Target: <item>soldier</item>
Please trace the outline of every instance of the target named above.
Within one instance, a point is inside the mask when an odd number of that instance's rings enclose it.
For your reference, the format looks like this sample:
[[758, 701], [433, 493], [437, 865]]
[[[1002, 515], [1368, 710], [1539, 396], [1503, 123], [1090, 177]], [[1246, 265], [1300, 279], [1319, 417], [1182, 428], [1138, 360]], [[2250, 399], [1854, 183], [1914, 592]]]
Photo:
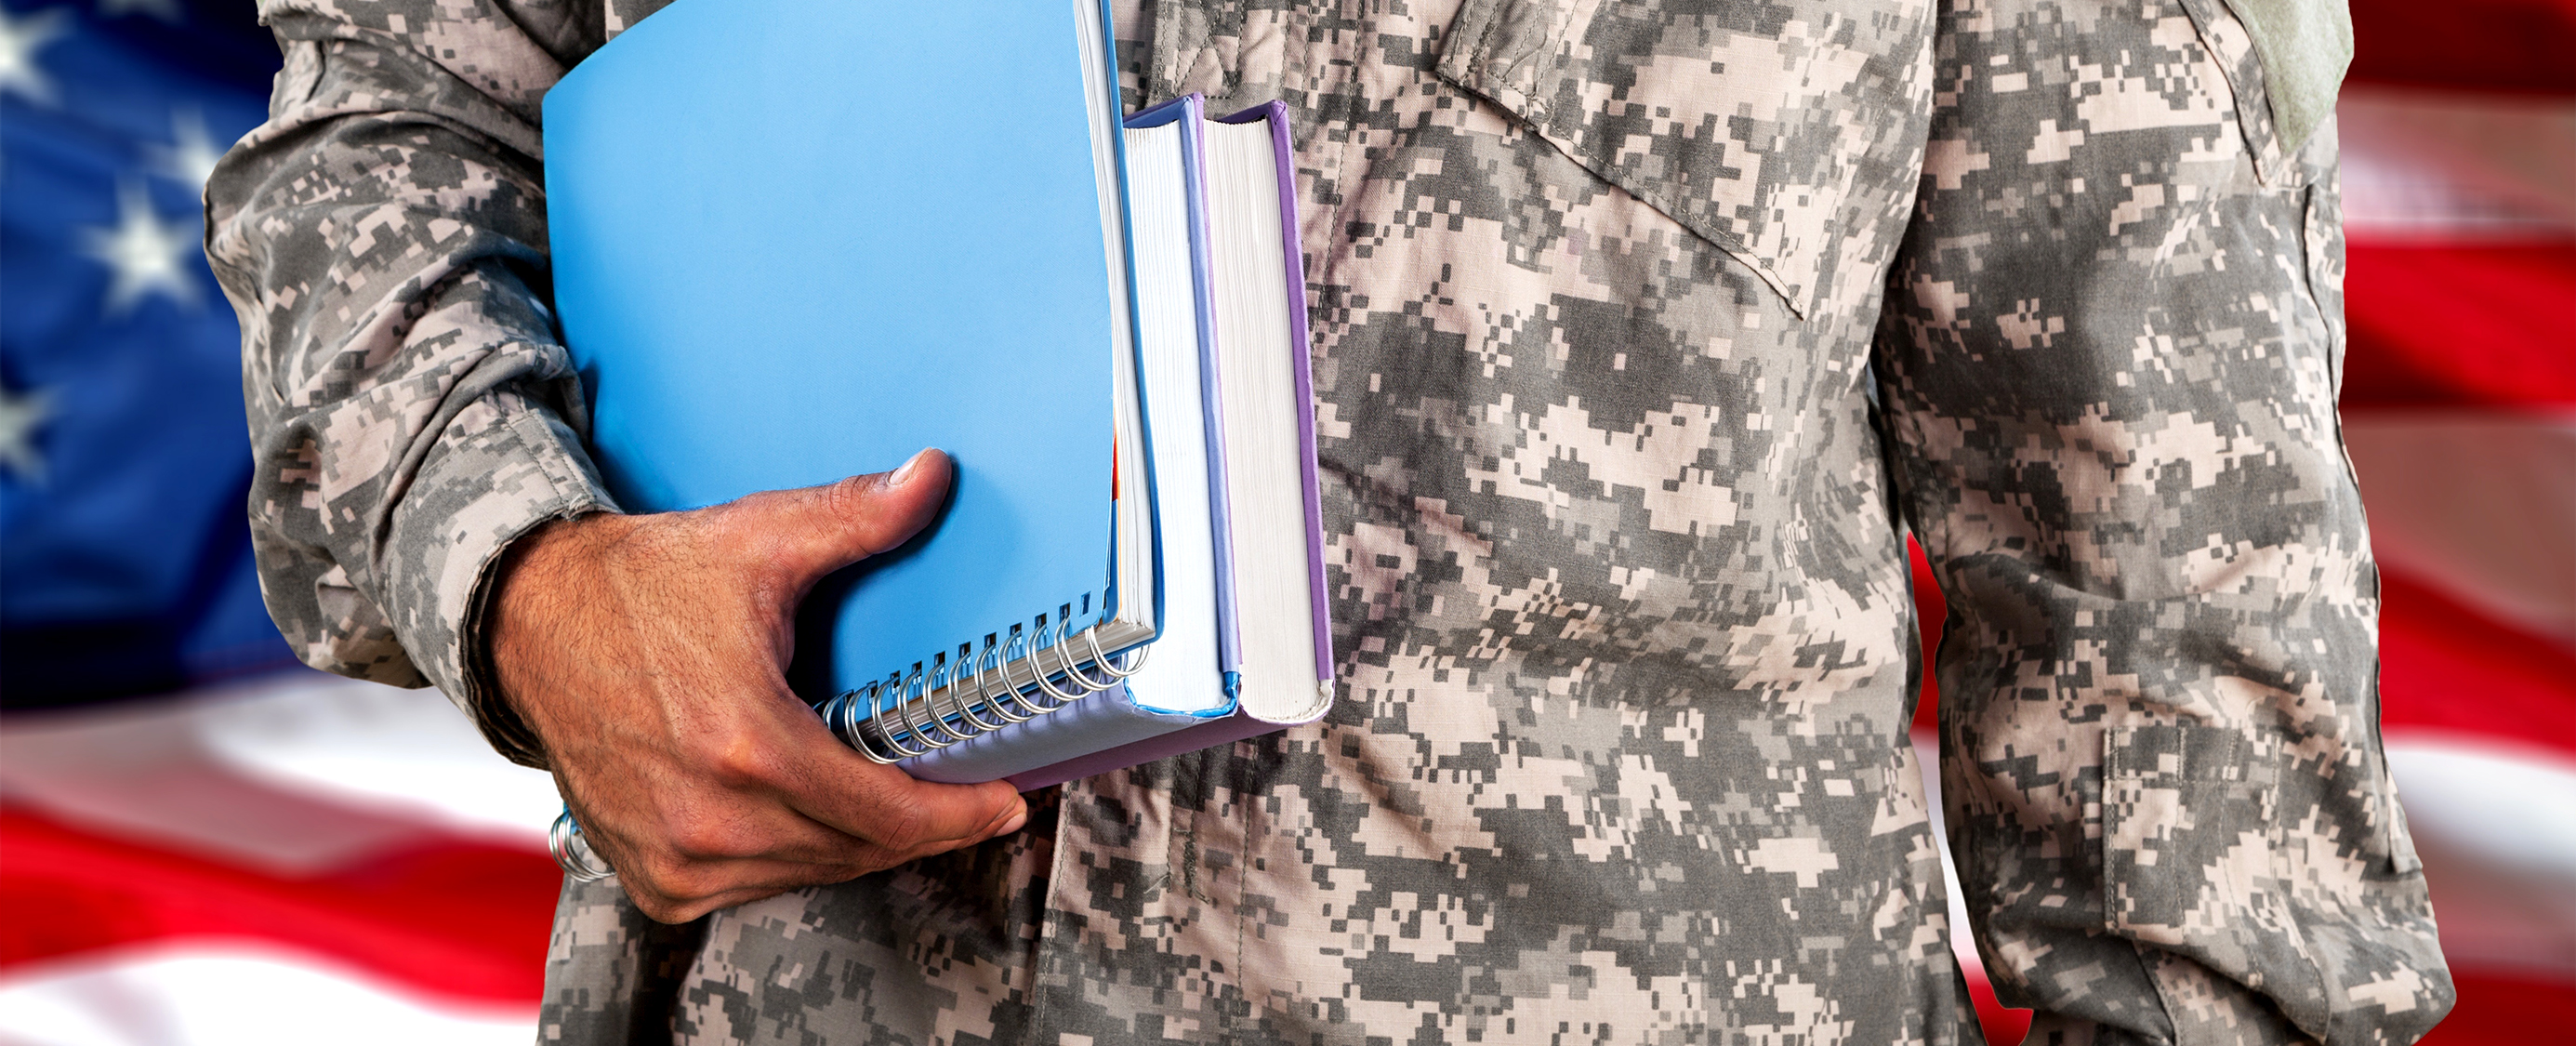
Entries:
[[1294, 113], [1341, 704], [1325, 723], [1015, 798], [1005, 786], [920, 785], [841, 750], [779, 682], [786, 623], [804, 583], [909, 534], [947, 481], [946, 460], [690, 513], [621, 515], [583, 454], [584, 403], [548, 315], [538, 101], [563, 72], [661, 0], [267, 0], [286, 58], [269, 121], [229, 155], [209, 190], [210, 254], [241, 315], [259, 469], [250, 512], [273, 613], [313, 665], [452, 694], [506, 755], [553, 771], [621, 879], [566, 888], [556, 922], [541, 1031], [548, 1042], [1251, 1043], [1940, 1043], [1975, 1041], [1909, 722], [1919, 677], [1904, 535], [1920, 538], [1952, 608], [1938, 662], [1945, 819], [1977, 945], [2006, 1005], [2035, 1007], [2037, 1043], [2409, 1043], [2453, 998], [2375, 728], [2375, 572], [2333, 405], [2343, 338], [2332, 100], [2350, 45], [2340, 0], [1784, 0], [1121, 4], [1117, 18], [1130, 103], [1205, 91], [1215, 112], [1281, 98]]

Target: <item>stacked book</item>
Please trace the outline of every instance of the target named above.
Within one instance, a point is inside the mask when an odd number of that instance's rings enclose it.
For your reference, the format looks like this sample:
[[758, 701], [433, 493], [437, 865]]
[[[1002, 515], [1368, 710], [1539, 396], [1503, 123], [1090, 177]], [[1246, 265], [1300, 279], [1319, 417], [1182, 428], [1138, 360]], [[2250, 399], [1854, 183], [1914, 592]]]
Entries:
[[687, 509], [881, 469], [926, 445], [946, 449], [956, 466], [951, 501], [923, 534], [818, 586], [804, 603], [791, 679], [845, 741], [922, 779], [1040, 786], [1315, 720], [1333, 700], [1315, 478], [1304, 295], [1285, 108], [1275, 103], [1211, 118], [1195, 95], [1121, 118], [1113, 42], [1097, 2], [886, 5], [813, 0], [683, 0], [624, 34], [569, 73], [544, 101], [546, 173], [558, 317], [593, 408], [588, 440], [610, 489], [630, 512]]

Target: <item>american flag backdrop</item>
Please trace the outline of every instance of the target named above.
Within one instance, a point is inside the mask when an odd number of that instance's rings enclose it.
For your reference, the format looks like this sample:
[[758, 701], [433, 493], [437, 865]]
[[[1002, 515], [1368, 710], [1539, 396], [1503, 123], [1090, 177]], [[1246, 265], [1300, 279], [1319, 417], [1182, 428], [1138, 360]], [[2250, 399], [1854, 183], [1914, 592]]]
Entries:
[[[261, 119], [278, 54], [245, 0], [0, 0], [0, 1046], [345, 1043], [530, 1042], [557, 875], [542, 846], [557, 801], [545, 775], [505, 764], [438, 695], [340, 680], [297, 668], [260, 607], [242, 520], [248, 468], [234, 324], [200, 254], [202, 184], [215, 155]], [[2449, 1046], [2576, 1041], [2576, 31], [2576, 0], [2353, 0], [2359, 53], [2339, 109], [2350, 242], [2343, 422], [2384, 570], [2383, 727], [2460, 989], [2459, 1009], [2427, 1042]], [[2028, 1017], [1995, 1006], [1963, 948], [1994, 1041], [2015, 1042]]]

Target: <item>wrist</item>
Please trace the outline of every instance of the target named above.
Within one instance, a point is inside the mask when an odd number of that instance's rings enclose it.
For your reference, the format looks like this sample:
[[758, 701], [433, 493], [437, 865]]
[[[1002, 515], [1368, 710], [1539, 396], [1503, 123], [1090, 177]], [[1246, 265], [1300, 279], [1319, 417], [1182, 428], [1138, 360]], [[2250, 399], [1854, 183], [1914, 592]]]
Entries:
[[515, 742], [503, 750], [516, 761], [548, 769], [549, 736], [554, 718], [544, 704], [546, 668], [540, 661], [554, 645], [543, 639], [549, 624], [563, 620], [567, 601], [579, 591], [580, 564], [592, 558], [602, 526], [625, 518], [613, 512], [595, 511], [539, 523], [512, 540], [502, 552], [490, 577], [477, 637], [478, 716], [484, 718], [486, 734]]

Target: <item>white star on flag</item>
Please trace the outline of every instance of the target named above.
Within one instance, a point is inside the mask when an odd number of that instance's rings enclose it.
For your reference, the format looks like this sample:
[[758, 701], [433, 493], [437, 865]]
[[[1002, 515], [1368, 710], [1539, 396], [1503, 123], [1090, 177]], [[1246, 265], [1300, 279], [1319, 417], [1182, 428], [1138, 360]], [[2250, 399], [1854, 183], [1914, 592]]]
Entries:
[[154, 172], [201, 193], [224, 150], [215, 146], [199, 111], [189, 108], [174, 113], [172, 119], [172, 144], [147, 146]]
[[0, 9], [0, 94], [15, 92], [32, 103], [51, 105], [54, 101], [53, 85], [36, 62], [36, 53], [64, 33], [62, 9], [51, 9], [18, 19]]
[[43, 460], [35, 445], [34, 434], [52, 414], [48, 396], [41, 390], [18, 394], [0, 385], [0, 465], [16, 473], [24, 481], [42, 480], [45, 470]]
[[85, 253], [111, 268], [113, 280], [105, 307], [108, 315], [123, 315], [149, 294], [164, 294], [183, 307], [197, 304], [198, 288], [188, 264], [199, 250], [199, 239], [194, 223], [161, 222], [141, 186], [126, 182], [119, 187], [119, 220], [114, 228], [84, 228]]

